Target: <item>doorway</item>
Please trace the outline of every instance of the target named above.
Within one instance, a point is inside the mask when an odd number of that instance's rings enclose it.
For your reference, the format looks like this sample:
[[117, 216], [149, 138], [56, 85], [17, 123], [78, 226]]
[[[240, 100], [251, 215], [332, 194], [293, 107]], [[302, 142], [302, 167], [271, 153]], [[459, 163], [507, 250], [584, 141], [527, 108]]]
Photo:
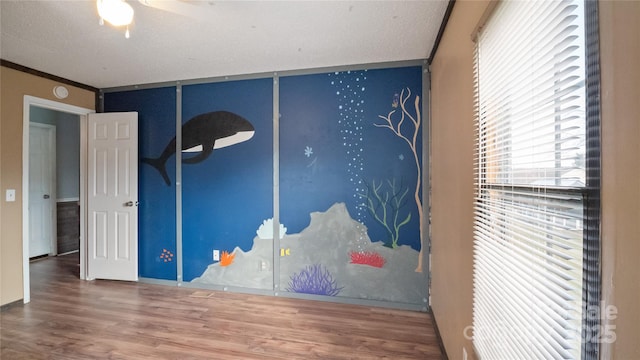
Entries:
[[[79, 201], [80, 177], [80, 115], [34, 106], [30, 107], [30, 176], [29, 180], [30, 204], [30, 257], [64, 254], [75, 251], [79, 251], [80, 207]], [[44, 135], [48, 130], [49, 136]]]
[[[85, 216], [86, 208], [85, 204], [86, 182], [86, 151], [87, 145], [86, 138], [87, 114], [96, 112], [93, 110], [26, 95], [23, 101], [23, 147], [22, 151], [23, 167], [22, 181], [23, 197], [23, 215], [22, 219], [23, 245], [23, 283], [24, 303], [30, 302], [30, 273], [29, 269], [30, 237], [31, 228], [29, 207], [30, 203], [30, 174], [32, 170], [30, 162], [30, 127], [32, 114], [45, 111], [59, 112], [64, 116], [69, 116], [78, 122], [79, 160], [77, 164], [80, 176], [75, 179], [76, 184], [71, 184], [69, 188], [78, 187], [77, 195], [65, 198], [65, 192], [69, 189], [61, 190], [62, 194], [55, 195], [54, 202], [58, 199], [76, 201], [79, 207], [80, 223], [79, 236], [80, 250], [80, 278], [85, 279], [86, 270], [85, 251], [85, 233], [86, 223]], [[55, 239], [58, 234], [53, 234]], [[58, 253], [57, 249], [52, 252]]]

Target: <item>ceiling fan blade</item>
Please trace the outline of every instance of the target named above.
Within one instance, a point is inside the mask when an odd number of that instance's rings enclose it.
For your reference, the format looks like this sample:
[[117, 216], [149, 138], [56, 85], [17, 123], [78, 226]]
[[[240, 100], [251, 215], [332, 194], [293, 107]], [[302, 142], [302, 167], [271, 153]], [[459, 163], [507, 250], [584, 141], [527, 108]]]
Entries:
[[140, 3], [146, 6], [192, 18], [201, 19], [205, 19], [208, 10], [208, 6], [206, 2], [175, 0], [139, 0]]

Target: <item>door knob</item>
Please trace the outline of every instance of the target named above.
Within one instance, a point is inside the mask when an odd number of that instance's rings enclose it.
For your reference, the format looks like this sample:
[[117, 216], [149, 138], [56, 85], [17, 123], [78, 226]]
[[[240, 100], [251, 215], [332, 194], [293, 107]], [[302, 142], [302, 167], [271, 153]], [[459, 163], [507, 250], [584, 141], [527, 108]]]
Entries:
[[50, 197], [50, 195], [46, 194], [44, 195], [43, 196], [44, 199], [49, 199]]
[[138, 201], [133, 202], [135, 201], [129, 201], [124, 204], [127, 207], [131, 207], [140, 205]]

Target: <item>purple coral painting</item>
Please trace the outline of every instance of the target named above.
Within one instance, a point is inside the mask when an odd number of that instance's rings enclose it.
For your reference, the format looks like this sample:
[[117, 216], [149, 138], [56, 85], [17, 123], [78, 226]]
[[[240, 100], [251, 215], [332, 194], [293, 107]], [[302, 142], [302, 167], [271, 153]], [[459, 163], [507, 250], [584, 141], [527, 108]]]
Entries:
[[286, 291], [319, 295], [334, 296], [338, 295], [342, 289], [342, 287], [338, 287], [337, 282], [333, 277], [326, 267], [320, 264], [314, 264], [307, 267], [299, 272], [291, 275], [289, 285]]

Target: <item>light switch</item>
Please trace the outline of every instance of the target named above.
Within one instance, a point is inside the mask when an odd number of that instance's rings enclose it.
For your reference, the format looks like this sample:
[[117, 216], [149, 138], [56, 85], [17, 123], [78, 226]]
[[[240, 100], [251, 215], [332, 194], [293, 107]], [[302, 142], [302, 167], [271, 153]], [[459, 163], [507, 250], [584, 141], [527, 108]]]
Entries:
[[16, 197], [16, 193], [15, 189], [7, 189], [6, 192], [6, 201], [9, 202], [14, 202]]

